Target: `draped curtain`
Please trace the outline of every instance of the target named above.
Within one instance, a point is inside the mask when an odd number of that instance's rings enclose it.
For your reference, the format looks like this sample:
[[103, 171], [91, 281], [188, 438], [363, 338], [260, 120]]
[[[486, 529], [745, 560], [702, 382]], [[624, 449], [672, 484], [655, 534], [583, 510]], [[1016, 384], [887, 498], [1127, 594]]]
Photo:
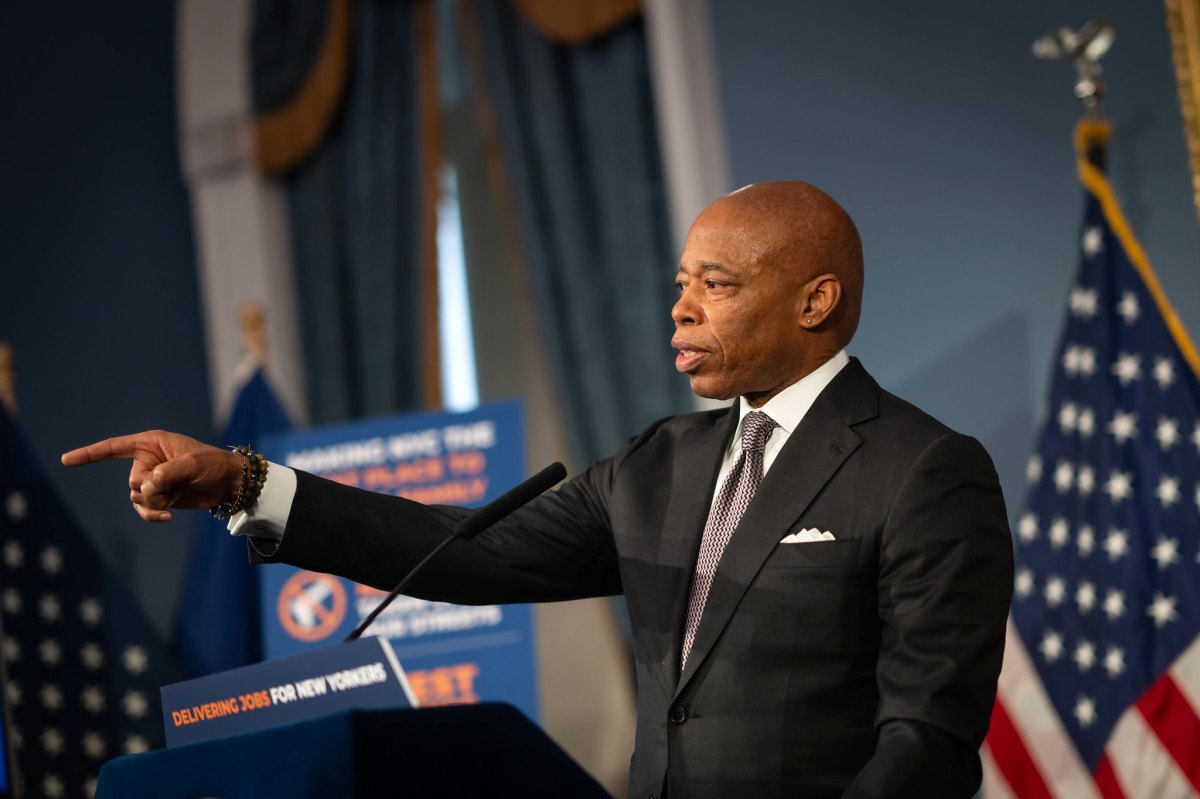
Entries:
[[691, 407], [687, 383], [672, 370], [670, 307], [673, 301], [674, 246], [670, 240], [662, 167], [659, 158], [645, 37], [641, 16], [621, 15], [614, 26], [571, 46], [550, 41], [508, 3], [495, 0], [461, 0], [464, 45], [482, 65], [474, 71], [475, 90], [488, 94], [486, 106], [494, 111], [505, 182], [515, 223], [574, 457], [581, 463], [593, 463], [650, 421]]
[[[344, 0], [255, 0], [252, 47], [254, 106], [259, 121], [257, 145], [260, 167], [284, 182], [290, 215], [293, 263], [296, 271], [310, 415], [315, 424], [418, 407], [428, 402], [426, 316], [430, 291], [423, 228], [418, 30], [420, 19], [419, 3], [382, 0]], [[339, 34], [344, 47], [340, 65], [337, 54]]]

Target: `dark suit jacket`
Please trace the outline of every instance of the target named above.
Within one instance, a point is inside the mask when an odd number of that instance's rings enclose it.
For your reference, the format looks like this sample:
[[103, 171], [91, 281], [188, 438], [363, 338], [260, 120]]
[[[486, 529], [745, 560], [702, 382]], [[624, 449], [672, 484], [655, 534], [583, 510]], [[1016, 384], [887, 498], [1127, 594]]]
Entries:
[[[985, 736], [999, 671], [1012, 581], [1011, 540], [997, 477], [984, 448], [883, 390], [854, 359], [822, 393], [778, 455], [722, 557], [686, 669], [679, 674], [679, 654], [689, 586], [723, 451], [737, 424], [737, 411], [698, 413], [662, 420], [628, 442], [617, 454], [538, 499], [470, 543], [452, 545], [411, 589], [416, 596], [460, 603], [543, 601], [625, 593], [633, 629], [638, 689], [638, 720], [629, 796], [669, 793], [671, 797], [970, 796], [979, 784], [978, 747]], [[272, 558], [388, 588], [448, 532], [464, 510], [418, 504], [335, 485], [302, 473], [283, 540]], [[780, 545], [780, 538], [803, 527], [833, 532], [836, 541]]]

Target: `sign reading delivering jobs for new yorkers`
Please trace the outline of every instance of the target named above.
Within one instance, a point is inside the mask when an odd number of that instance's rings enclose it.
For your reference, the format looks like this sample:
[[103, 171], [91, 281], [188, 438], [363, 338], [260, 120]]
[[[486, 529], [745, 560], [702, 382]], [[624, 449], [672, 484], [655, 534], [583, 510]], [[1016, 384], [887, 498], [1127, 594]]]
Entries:
[[[508, 401], [488, 404], [463, 414], [423, 413], [396, 416], [277, 435], [264, 440], [263, 451], [276, 462], [363, 489], [402, 496], [426, 503], [479, 507], [493, 500], [525, 478], [520, 403]], [[529, 605], [458, 606], [400, 596], [372, 625], [366, 634], [387, 637], [400, 660], [419, 706], [497, 701], [510, 702], [536, 721], [538, 714], [532, 612]], [[337, 644], [378, 605], [385, 593], [338, 577], [275, 564], [263, 567], [261, 579], [264, 658], [277, 658]]]

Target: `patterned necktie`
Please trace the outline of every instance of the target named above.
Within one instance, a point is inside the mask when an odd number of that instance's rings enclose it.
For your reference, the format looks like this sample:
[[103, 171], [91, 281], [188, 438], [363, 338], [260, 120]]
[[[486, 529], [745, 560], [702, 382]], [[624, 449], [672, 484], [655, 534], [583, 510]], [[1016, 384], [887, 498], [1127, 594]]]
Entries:
[[721, 556], [762, 480], [765, 444], [777, 425], [775, 421], [761, 411], [751, 411], [743, 419], [741, 451], [724, 482], [710, 511], [703, 534], [690, 592], [680, 664], [681, 672], [686, 664]]

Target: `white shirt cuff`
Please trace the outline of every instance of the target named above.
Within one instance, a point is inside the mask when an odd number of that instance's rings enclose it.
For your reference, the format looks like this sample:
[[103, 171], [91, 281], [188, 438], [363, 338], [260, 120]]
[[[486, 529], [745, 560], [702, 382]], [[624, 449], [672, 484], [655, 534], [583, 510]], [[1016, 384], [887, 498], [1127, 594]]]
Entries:
[[297, 481], [295, 471], [287, 467], [270, 462], [266, 481], [256, 502], [248, 509], [231, 517], [227, 525], [230, 534], [271, 540], [277, 542], [282, 541], [296, 491]]

